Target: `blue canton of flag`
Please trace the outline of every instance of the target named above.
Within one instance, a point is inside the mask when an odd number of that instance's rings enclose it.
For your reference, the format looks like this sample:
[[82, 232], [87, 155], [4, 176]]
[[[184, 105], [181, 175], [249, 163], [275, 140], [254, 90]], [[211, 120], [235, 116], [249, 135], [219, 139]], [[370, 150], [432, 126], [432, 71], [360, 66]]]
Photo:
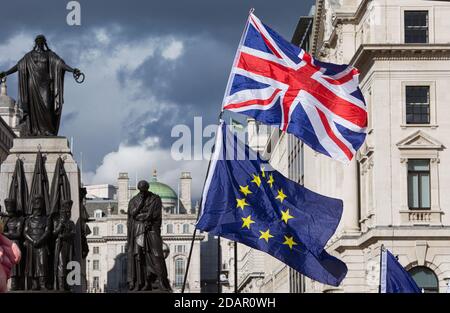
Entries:
[[324, 247], [337, 228], [342, 214], [343, 206], [342, 201], [317, 194], [290, 180], [271, 168], [252, 150], [238, 139], [228, 128], [223, 121], [217, 132], [215, 146], [202, 197], [202, 211], [197, 225], [198, 229], [235, 241], [265, 252], [273, 256], [299, 272], [317, 281], [334, 286], [338, 286], [347, 273], [346, 264], [325, 252]]
[[223, 109], [251, 116], [262, 123], [273, 125], [299, 138], [314, 150], [341, 162], [349, 163], [366, 138], [367, 116], [366, 103], [359, 87], [359, 71], [351, 66], [327, 63], [316, 60], [302, 49], [288, 42], [273, 30], [261, 22], [254, 14], [250, 14], [230, 75], [223, 102]]
[[394, 255], [388, 250], [382, 248], [381, 263], [381, 293], [421, 293], [421, 290], [409, 274], [398, 261]]

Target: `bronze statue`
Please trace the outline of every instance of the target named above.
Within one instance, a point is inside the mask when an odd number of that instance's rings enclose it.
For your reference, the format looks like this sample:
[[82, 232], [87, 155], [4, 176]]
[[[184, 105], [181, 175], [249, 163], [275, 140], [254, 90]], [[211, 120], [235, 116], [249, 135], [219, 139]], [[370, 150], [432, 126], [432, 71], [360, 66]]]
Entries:
[[152, 284], [157, 284], [160, 291], [170, 292], [171, 288], [167, 276], [167, 270], [163, 253], [161, 233], [162, 213], [162, 203], [159, 196], [149, 191], [149, 186], [148, 182], [143, 180], [138, 183], [138, 188], [140, 192], [130, 200], [128, 210], [128, 255], [127, 278], [129, 290], [134, 291], [143, 291], [152, 290]]
[[34, 203], [34, 197], [38, 196], [43, 198], [44, 215], [49, 215], [52, 213], [51, 209], [51, 205], [49, 195], [49, 182], [45, 164], [46, 162], [46, 156], [44, 156], [40, 150], [36, 153], [36, 158], [35, 165], [31, 185], [29, 197], [29, 201], [28, 205], [25, 209], [25, 216], [28, 216], [32, 214]]
[[29, 193], [28, 190], [28, 186], [25, 175], [23, 161], [19, 158], [17, 158], [15, 167], [11, 181], [8, 198], [15, 200], [16, 209], [19, 216], [24, 216], [27, 210], [28, 202], [29, 202], [28, 197]]
[[25, 271], [28, 281], [31, 281], [33, 290], [47, 290], [49, 286], [47, 286], [49, 274], [49, 253], [48, 242], [51, 235], [51, 219], [47, 217], [45, 213], [44, 200], [41, 196], [35, 196], [32, 201], [32, 214], [25, 222], [24, 234], [27, 257]]
[[49, 204], [51, 208], [47, 209], [48, 215], [52, 215], [59, 214], [61, 208], [64, 201], [71, 200], [70, 182], [64, 167], [64, 162], [61, 156], [57, 159], [56, 163], [52, 182], [49, 194]]
[[[7, 238], [14, 242], [18, 246], [21, 251], [23, 251], [23, 236], [24, 218], [18, 214], [16, 202], [14, 199], [5, 199], [4, 204], [5, 202], [6, 215], [3, 219], [4, 228], [3, 233]], [[11, 272], [11, 290], [24, 290], [24, 263], [22, 259], [19, 263], [13, 266]]]
[[57, 136], [59, 128], [64, 98], [64, 78], [65, 72], [72, 72], [76, 81], [81, 77], [84, 81], [84, 76], [79, 69], [70, 67], [55, 53], [49, 49], [46, 39], [44, 35], [38, 35], [35, 39], [35, 47], [23, 57], [17, 64], [7, 71], [0, 73], [0, 79], [18, 71], [19, 77], [19, 104], [23, 111], [22, 126], [22, 136]]
[[71, 209], [73, 204], [73, 200], [64, 200], [59, 213], [59, 218], [54, 220], [53, 234], [56, 239], [55, 245], [54, 262], [54, 268], [55, 288], [56, 290], [67, 291], [70, 289], [67, 283], [66, 278], [68, 273], [67, 266], [69, 262], [73, 261], [74, 255], [74, 241], [76, 233], [74, 222], [70, 220], [71, 214]]

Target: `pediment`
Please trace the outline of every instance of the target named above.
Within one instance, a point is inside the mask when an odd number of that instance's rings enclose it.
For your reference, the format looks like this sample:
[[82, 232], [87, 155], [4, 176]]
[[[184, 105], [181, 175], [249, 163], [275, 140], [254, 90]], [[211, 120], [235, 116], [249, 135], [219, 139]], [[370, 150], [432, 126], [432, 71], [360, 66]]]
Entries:
[[418, 130], [397, 143], [398, 148], [401, 149], [442, 149], [443, 147], [442, 143], [432, 137], [421, 130]]

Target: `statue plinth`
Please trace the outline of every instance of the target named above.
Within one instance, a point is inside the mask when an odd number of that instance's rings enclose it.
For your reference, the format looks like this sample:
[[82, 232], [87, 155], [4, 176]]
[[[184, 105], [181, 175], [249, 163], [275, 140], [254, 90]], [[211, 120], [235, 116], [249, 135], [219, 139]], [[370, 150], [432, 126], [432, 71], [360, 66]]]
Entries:
[[16, 163], [18, 157], [22, 160], [26, 180], [29, 189], [31, 187], [32, 179], [38, 152], [40, 151], [45, 158], [45, 166], [48, 177], [49, 187], [53, 182], [56, 163], [60, 156], [64, 161], [64, 166], [70, 185], [70, 192], [73, 203], [71, 213], [71, 220], [76, 224], [76, 233], [74, 245], [74, 261], [80, 262], [81, 270], [81, 285], [72, 287], [74, 292], [83, 292], [86, 290], [85, 275], [86, 270], [84, 260], [82, 259], [81, 252], [80, 201], [80, 172], [76, 162], [72, 155], [67, 138], [63, 137], [23, 137], [21, 138], [15, 138], [10, 153], [6, 159], [1, 165], [0, 172], [0, 202], [3, 208], [4, 199], [7, 199]]

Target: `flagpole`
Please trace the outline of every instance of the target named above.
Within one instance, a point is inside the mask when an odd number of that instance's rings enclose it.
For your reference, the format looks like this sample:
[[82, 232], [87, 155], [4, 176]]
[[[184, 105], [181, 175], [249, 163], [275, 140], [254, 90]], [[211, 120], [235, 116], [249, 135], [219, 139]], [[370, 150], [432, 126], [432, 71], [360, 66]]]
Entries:
[[221, 267], [222, 260], [221, 255], [221, 238], [222, 237], [218, 236], [217, 255], [218, 255], [217, 270], [217, 293], [221, 293], [221, 285], [220, 281]]
[[382, 275], [382, 258], [384, 247], [383, 243], [380, 248], [380, 265], [379, 269], [380, 267], [379, 278], [379, 284], [378, 293], [381, 293], [381, 289]]
[[234, 292], [237, 293], [238, 293], [238, 259], [237, 261], [238, 253], [238, 248], [237, 250], [238, 245], [237, 241], [234, 241], [234, 286]]
[[187, 262], [184, 278], [183, 284], [182, 288], [181, 293], [184, 293], [187, 279], [188, 273], [189, 268], [192, 255], [193, 247], [194, 244], [197, 231], [197, 227], [195, 227], [194, 231], [192, 236], [190, 249]]

